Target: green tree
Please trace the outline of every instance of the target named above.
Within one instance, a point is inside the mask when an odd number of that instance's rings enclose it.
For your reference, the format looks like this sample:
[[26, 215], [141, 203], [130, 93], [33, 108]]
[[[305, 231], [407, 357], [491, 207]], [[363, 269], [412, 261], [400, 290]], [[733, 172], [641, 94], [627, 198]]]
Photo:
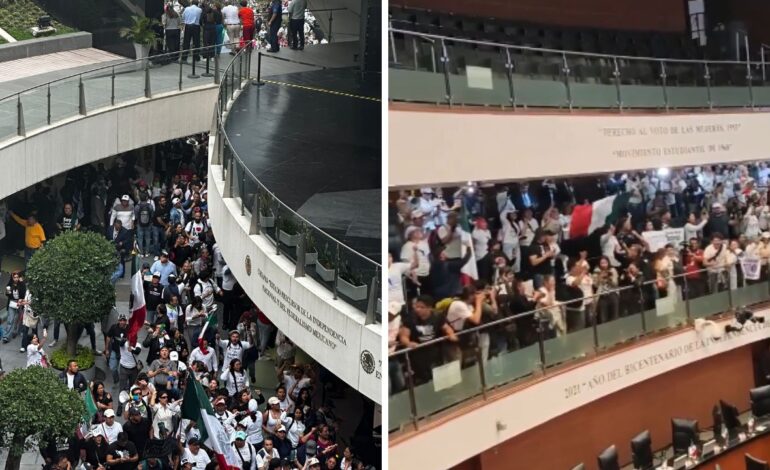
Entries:
[[36, 313], [65, 323], [67, 332], [67, 353], [71, 358], [76, 354], [78, 322], [83, 324], [99, 321], [110, 312], [115, 303], [115, 290], [110, 280], [117, 266], [118, 256], [116, 249], [106, 238], [96, 233], [80, 232], [67, 232], [56, 237], [35, 253], [29, 263], [27, 274], [28, 285], [32, 294], [32, 308]]
[[35, 366], [14, 370], [0, 379], [0, 446], [9, 450], [5, 470], [19, 470], [21, 457], [25, 451], [37, 449], [39, 445], [50, 439], [69, 437], [73, 435], [85, 412], [84, 401], [78, 394], [67, 389], [66, 384], [60, 381], [53, 370]]

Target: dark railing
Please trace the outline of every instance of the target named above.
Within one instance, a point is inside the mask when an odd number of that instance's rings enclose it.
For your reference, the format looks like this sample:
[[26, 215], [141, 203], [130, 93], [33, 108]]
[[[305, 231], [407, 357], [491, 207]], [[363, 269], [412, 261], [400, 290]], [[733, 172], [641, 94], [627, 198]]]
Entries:
[[[208, 46], [190, 50], [157, 55], [148, 58], [122, 61], [65, 77], [15, 93], [0, 99], [0, 142], [15, 137], [23, 137], [36, 130], [76, 116], [85, 116], [97, 110], [130, 102], [139, 99], [151, 99], [157, 95], [183, 91], [203, 86], [218, 84], [220, 79], [220, 68], [229, 64], [232, 56], [214, 54], [214, 49], [221, 46]], [[202, 61], [189, 63], [181, 59], [192, 60], [196, 54], [204, 57]], [[223, 44], [222, 46], [230, 46], [235, 44]]]
[[[474, 396], [485, 400], [489, 391], [530, 377], [551, 374], [555, 366], [586, 358], [623, 343], [629, 343], [651, 334], [684, 326], [693, 322], [746, 307], [770, 301], [770, 281], [745, 282], [736, 289], [730, 289], [730, 265], [713, 276], [723, 288], [707, 294], [711, 273], [708, 269], [670, 277], [667, 281], [667, 297], [658, 298], [656, 281], [649, 281], [588, 297], [593, 305], [610, 300], [620, 305], [614, 315], [601, 321], [591, 307], [581, 311], [585, 299], [557, 303], [557, 307], [547, 307], [502, 318], [483, 325], [465, 329], [457, 333], [458, 342], [442, 337], [391, 353], [388, 360], [391, 368], [389, 406], [389, 431], [418, 429], [422, 421], [438, 413], [460, 407]], [[553, 335], [547, 321], [557, 315], [564, 319], [566, 331]], [[522, 327], [529, 328], [535, 337], [521, 343]], [[574, 328], [573, 323], [582, 314], [586, 324]], [[435, 376], [450, 377], [449, 381], [433, 382]], [[494, 351], [495, 345], [506, 344], [504, 351]], [[495, 353], [488, 357], [491, 348]], [[767, 265], [761, 269], [767, 273]]]
[[760, 61], [712, 61], [643, 57], [590, 53], [523, 46], [417, 32], [399, 28], [400, 23], [393, 21], [389, 34], [389, 99], [452, 105], [456, 104], [493, 106], [513, 110], [525, 107], [584, 108], [607, 108], [619, 110], [631, 108], [673, 109], [735, 107], [753, 108], [770, 105], [770, 79], [767, 75], [763, 46]]
[[382, 266], [346, 245], [316, 226], [285, 204], [258, 179], [245, 164], [230, 141], [225, 128], [228, 113], [242, 89], [248, 86], [258, 86], [262, 85], [261, 64], [263, 60], [279, 58], [257, 53], [257, 75], [252, 82], [249, 74], [252, 54], [244, 49], [238, 53], [224, 71], [220, 86], [211, 133], [214, 143], [211, 157], [213, 163], [222, 165], [225, 177], [225, 197], [239, 199], [241, 214], [250, 216], [250, 235], [264, 235], [274, 245], [276, 254], [285, 256], [295, 264], [295, 277], [309, 276], [331, 291], [334, 297], [348, 303], [364, 313], [366, 324], [381, 323], [381, 286]]

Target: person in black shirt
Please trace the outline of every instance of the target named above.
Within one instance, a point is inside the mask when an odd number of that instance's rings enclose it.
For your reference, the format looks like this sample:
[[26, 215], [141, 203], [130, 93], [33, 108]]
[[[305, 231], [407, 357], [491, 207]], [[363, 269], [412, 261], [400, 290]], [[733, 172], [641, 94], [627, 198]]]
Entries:
[[534, 289], [539, 289], [543, 284], [543, 279], [545, 275], [554, 275], [554, 263], [555, 257], [558, 253], [552, 248], [551, 239], [553, 234], [546, 230], [536, 233], [535, 241], [529, 248], [528, 255], [530, 270], [533, 276], [533, 283]]
[[157, 307], [163, 302], [162, 295], [163, 287], [160, 283], [161, 274], [158, 272], [153, 273], [151, 282], [146, 282], [144, 287], [147, 316], [146, 324], [151, 324], [155, 323], [155, 318], [157, 311]]
[[[421, 344], [446, 335], [451, 341], [458, 341], [453, 329], [447, 324], [445, 316], [434, 313], [433, 308], [433, 298], [424, 295], [416, 298], [413, 303], [412, 315], [406, 315], [399, 331], [399, 341], [403, 347], [414, 348]], [[441, 345], [435, 345], [415, 350], [410, 356], [415, 382], [424, 383], [431, 379], [432, 369], [442, 363]]]
[[[144, 458], [144, 452], [146, 444], [150, 437], [151, 421], [147, 418], [143, 417], [141, 413], [137, 408], [131, 407], [128, 413], [128, 419], [123, 426], [124, 431], [129, 441], [133, 443], [134, 445], [140, 460]], [[118, 442], [121, 441], [119, 437]]]
[[113, 379], [115, 383], [119, 383], [119, 369], [120, 347], [127, 339], [128, 335], [127, 316], [124, 314], [119, 314], [118, 323], [111, 326], [105, 337], [105, 343], [104, 354], [107, 360], [110, 369], [113, 375]]
[[193, 249], [188, 243], [187, 236], [184, 234], [177, 234], [174, 245], [171, 249], [171, 260], [181, 269], [186, 261], [192, 259]]
[[109, 452], [109, 445], [100, 430], [100, 428], [97, 424], [92, 431], [92, 436], [87, 439], [84, 446], [86, 456], [85, 461], [90, 464], [93, 470], [106, 469], [107, 455]]
[[80, 224], [77, 215], [73, 213], [73, 207], [71, 203], [65, 203], [63, 209], [63, 214], [59, 218], [56, 224], [58, 233], [61, 233], [69, 231], [78, 231], [80, 228]]
[[131, 470], [135, 469], [139, 459], [136, 444], [129, 439], [127, 432], [120, 432], [117, 437], [117, 441], [110, 445], [107, 457], [108, 467], [112, 470]]
[[168, 206], [167, 199], [164, 195], [160, 195], [157, 200], [155, 206], [153, 225], [153, 236], [152, 245], [154, 254], [158, 256], [165, 245], [165, 236], [166, 230], [170, 227], [169, 223], [170, 217], [170, 207]]

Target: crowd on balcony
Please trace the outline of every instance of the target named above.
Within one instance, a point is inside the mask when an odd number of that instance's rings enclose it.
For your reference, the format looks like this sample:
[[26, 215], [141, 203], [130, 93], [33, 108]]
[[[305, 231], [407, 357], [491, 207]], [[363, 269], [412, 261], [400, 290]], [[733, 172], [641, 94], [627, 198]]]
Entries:
[[[482, 360], [538, 342], [539, 337], [551, 338], [655, 308], [663, 302], [674, 303], [767, 280], [770, 255], [770, 208], [767, 191], [770, 169], [765, 161], [748, 164], [665, 169], [590, 177], [517, 182], [509, 185], [469, 186], [458, 188], [423, 188], [391, 195], [389, 233], [389, 351], [412, 348], [409, 367], [416, 384], [429, 381], [434, 367], [458, 359], [467, 364], [475, 361], [475, 347], [480, 346]], [[402, 354], [390, 362], [392, 391], [403, 389], [407, 367]], [[475, 335], [463, 335], [461, 331], [496, 321], [500, 323]], [[446, 338], [433, 346], [417, 348], [421, 343]]]
[[[73, 468], [81, 462], [95, 468], [149, 468], [216, 468], [216, 460], [206, 447], [198, 425], [182, 418], [181, 407], [187, 377], [192, 376], [206, 389], [217, 419], [223, 424], [239, 468], [254, 470], [281, 468], [365, 469], [363, 458], [353, 446], [372, 439], [370, 425], [368, 435], [341, 431], [334, 403], [350, 399], [349, 388], [319, 365], [302, 359], [296, 346], [249, 300], [224, 261], [208, 219], [207, 188], [207, 134], [168, 142], [68, 172], [65, 177], [49, 180], [4, 201], [0, 224], [3, 253], [11, 259], [23, 252], [28, 259], [49, 240], [66, 231], [88, 230], [102, 233], [115, 244], [121, 263], [112, 278], [119, 290], [127, 285], [119, 280], [141, 270], [147, 314], [135, 346], [128, 341], [130, 315], [119, 309], [114, 319], [103, 319], [98, 345], [96, 324], [80, 326], [90, 336], [91, 348], [104, 358], [109, 380], [88, 385], [74, 360], [60, 376], [75, 392], [92, 395], [98, 409], [88, 435], [73, 438], [44, 456], [56, 465], [64, 457]], [[9, 316], [0, 326], [4, 345], [21, 336], [19, 352], [27, 355], [27, 367], [49, 365], [48, 356], [60, 340], [60, 323], [32, 310], [23, 270], [14, 271], [5, 289]], [[255, 384], [277, 383], [267, 391]]]

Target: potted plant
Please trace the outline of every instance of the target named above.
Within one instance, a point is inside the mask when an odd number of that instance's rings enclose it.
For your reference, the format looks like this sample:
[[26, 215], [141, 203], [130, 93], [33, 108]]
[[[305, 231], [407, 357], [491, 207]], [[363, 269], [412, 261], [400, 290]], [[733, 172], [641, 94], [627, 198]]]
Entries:
[[120, 36], [134, 43], [135, 52], [137, 60], [146, 59], [149, 55], [150, 48], [157, 40], [154, 28], [159, 24], [157, 20], [151, 18], [136, 16], [132, 16], [132, 24], [128, 27], [122, 28], [119, 32]]
[[261, 191], [259, 194], [259, 220], [261, 228], [270, 228], [274, 227], [275, 223], [275, 216], [271, 208], [271, 199], [266, 191]]
[[354, 272], [350, 267], [349, 263], [346, 260], [340, 267], [338, 287], [338, 291], [342, 294], [354, 301], [366, 300], [367, 296], [367, 287], [359, 275]]
[[329, 248], [328, 244], [325, 244], [323, 249], [319, 250], [317, 256], [317, 261], [315, 265], [317, 274], [326, 282], [333, 282], [334, 280], [336, 268], [334, 258]]
[[278, 240], [288, 247], [297, 247], [299, 237], [297, 224], [291, 216], [286, 217], [281, 219], [278, 231]]
[[311, 230], [305, 227], [302, 237], [303, 235], [305, 254], [305, 265], [311, 265], [316, 263], [318, 258], [318, 254], [317, 249], [315, 243], [315, 239]]
[[75, 360], [78, 364], [79, 370], [89, 382], [94, 380], [95, 370], [94, 366], [95, 362], [94, 353], [92, 349], [79, 345], [77, 346], [75, 355], [68, 355], [66, 345], [52, 352], [50, 356], [50, 363], [53, 368], [60, 371], [66, 370], [68, 364], [70, 360]]

